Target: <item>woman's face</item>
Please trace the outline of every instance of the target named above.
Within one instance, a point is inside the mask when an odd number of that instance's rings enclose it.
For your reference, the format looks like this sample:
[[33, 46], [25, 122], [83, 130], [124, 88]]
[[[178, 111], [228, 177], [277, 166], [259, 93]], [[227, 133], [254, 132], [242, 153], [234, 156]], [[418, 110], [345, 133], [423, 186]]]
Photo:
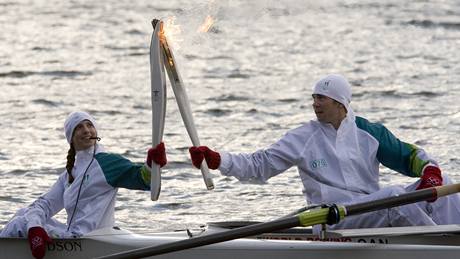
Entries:
[[83, 150], [90, 148], [91, 146], [95, 145], [96, 139], [91, 139], [91, 137], [96, 137], [97, 135], [96, 129], [92, 123], [88, 120], [84, 120], [78, 124], [74, 130], [72, 138], [72, 143], [76, 151]]

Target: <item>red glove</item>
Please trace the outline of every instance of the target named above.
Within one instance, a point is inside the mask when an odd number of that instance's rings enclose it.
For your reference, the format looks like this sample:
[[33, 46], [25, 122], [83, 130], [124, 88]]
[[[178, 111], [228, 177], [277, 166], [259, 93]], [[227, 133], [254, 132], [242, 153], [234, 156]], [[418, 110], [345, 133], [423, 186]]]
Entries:
[[47, 244], [52, 242], [52, 240], [48, 235], [46, 231], [41, 227], [36, 226], [38, 227], [33, 227], [29, 229], [28, 234], [28, 239], [31, 251], [33, 256], [38, 259], [42, 259], [45, 255]]
[[165, 146], [163, 142], [162, 142], [159, 144], [154, 148], [150, 148], [148, 151], [146, 162], [149, 167], [153, 166], [152, 165], [152, 160], [161, 167], [163, 167], [167, 162], [167, 160], [165, 150]]
[[[442, 186], [442, 184], [443, 180], [441, 175], [441, 171], [438, 167], [429, 165], [431, 166], [426, 166], [421, 177], [420, 185], [416, 188], [417, 190], [422, 189], [434, 187], [438, 186]], [[429, 202], [433, 202], [437, 199], [435, 197], [434, 199], [426, 200]]]
[[221, 160], [220, 154], [210, 149], [206, 146], [201, 146], [197, 147], [193, 146], [189, 148], [189, 152], [191, 156], [192, 162], [193, 165], [197, 168], [201, 168], [201, 166], [203, 159], [205, 159], [207, 164], [210, 169], [216, 169], [219, 167]]

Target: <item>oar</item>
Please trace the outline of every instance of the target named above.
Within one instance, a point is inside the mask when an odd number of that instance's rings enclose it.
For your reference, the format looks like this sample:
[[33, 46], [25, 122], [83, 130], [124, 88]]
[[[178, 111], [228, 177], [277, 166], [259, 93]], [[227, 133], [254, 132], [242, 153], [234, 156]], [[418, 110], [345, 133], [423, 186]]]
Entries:
[[342, 219], [348, 216], [404, 205], [421, 201], [439, 198], [451, 194], [460, 192], [460, 183], [430, 188], [372, 201], [346, 206], [336, 206], [314, 209], [305, 211], [295, 216], [281, 219], [265, 223], [260, 223], [217, 233], [197, 237], [170, 243], [132, 250], [101, 257], [98, 259], [117, 259], [140, 258], [174, 252], [192, 248], [256, 235], [299, 226], [309, 226], [330, 223], [331, 219]]

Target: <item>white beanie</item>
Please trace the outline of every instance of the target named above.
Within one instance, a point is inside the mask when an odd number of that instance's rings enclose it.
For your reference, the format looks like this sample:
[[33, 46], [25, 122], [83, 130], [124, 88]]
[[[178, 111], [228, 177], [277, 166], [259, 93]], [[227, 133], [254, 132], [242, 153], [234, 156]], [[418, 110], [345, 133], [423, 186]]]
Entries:
[[85, 112], [80, 111], [76, 111], [69, 114], [69, 115], [65, 121], [64, 126], [65, 136], [69, 144], [71, 143], [72, 139], [73, 132], [76, 126], [81, 122], [85, 120], [89, 120], [97, 130], [97, 126], [95, 121], [93, 117], [87, 113]]
[[313, 94], [318, 94], [322, 95], [327, 96], [335, 100], [344, 105], [347, 110], [349, 110], [349, 104], [351, 101], [352, 92], [351, 94], [351, 87], [349, 83], [346, 78], [341, 75], [337, 74], [331, 74], [324, 77], [316, 82], [313, 88]]

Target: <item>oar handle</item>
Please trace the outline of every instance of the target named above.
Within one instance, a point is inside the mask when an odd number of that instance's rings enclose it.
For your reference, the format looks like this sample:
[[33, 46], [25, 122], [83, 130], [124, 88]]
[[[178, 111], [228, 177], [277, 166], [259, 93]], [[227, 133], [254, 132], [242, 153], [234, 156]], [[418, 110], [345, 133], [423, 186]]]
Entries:
[[458, 184], [452, 184], [443, 186], [435, 187], [437, 194], [438, 199], [440, 197], [446, 196], [451, 194], [460, 192], [460, 183], [456, 183]]

